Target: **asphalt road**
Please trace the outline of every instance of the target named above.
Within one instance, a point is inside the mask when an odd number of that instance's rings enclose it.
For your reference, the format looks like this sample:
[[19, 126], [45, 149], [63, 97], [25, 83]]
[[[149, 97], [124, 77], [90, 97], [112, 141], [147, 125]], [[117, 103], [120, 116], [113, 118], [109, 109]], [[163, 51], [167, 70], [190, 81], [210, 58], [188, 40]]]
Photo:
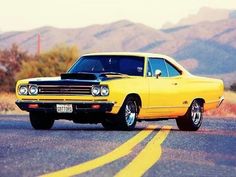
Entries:
[[137, 124], [137, 128], [133, 131], [107, 131], [103, 129], [101, 125], [77, 124], [67, 121], [56, 121], [52, 130], [46, 131], [37, 131], [32, 129], [28, 120], [28, 116], [6, 115], [0, 115], [0, 177], [23, 176], [37, 176], [44, 175], [48, 176], [53, 175], [63, 176], [70, 174], [81, 176], [107, 177], [114, 176], [138, 176], [141, 174], [146, 177], [169, 176], [195, 176], [199, 177], [208, 176], [220, 176], [225, 177], [236, 176], [236, 119], [229, 119], [217, 118], [213, 119], [205, 118], [202, 126], [200, 130], [196, 132], [184, 132], [178, 130], [174, 120], [154, 122], [143, 122]]

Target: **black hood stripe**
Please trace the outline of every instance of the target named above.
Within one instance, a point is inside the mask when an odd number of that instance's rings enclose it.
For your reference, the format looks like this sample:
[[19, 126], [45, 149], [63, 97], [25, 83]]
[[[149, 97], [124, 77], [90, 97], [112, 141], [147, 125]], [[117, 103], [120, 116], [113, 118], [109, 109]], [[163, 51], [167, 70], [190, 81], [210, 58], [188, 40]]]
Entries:
[[67, 79], [69, 80], [64, 79], [66, 80], [61, 80], [51, 81], [53, 80], [49, 81], [51, 80], [47, 81], [30, 81], [29, 84], [44, 85], [83, 85], [88, 86], [86, 85], [90, 86], [93, 85], [98, 85], [101, 83], [97, 81], [89, 81], [75, 80]]

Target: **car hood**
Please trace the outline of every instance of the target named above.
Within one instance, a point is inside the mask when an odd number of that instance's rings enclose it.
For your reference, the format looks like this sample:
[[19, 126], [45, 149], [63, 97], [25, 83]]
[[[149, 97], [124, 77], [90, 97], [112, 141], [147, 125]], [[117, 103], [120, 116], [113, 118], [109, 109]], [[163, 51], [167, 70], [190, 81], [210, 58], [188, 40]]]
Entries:
[[103, 81], [107, 81], [117, 79], [121, 79], [129, 77], [130, 76], [122, 75], [105, 75], [89, 73], [64, 73], [66, 74], [61, 74], [61, 76], [59, 77], [44, 77], [34, 78], [28, 79], [29, 84], [46, 85], [97, 85], [101, 82]]

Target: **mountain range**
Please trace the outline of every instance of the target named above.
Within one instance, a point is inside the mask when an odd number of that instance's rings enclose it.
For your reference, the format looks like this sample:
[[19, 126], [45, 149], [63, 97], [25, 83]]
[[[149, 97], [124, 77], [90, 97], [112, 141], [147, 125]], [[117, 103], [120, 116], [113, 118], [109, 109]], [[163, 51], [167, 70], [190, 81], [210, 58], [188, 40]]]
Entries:
[[191, 14], [186, 17], [181, 19], [175, 24], [167, 22], [167, 23], [162, 26], [162, 28], [173, 28], [178, 26], [182, 26], [191, 25], [203, 22], [212, 22], [222, 20], [229, 18], [235, 18], [236, 16], [236, 12], [235, 10], [221, 9], [216, 9], [208, 7], [203, 7], [199, 9], [199, 11], [195, 14]]
[[[118, 21], [113, 23], [100, 25], [92, 25], [84, 28], [66, 29], [57, 28], [48, 26], [26, 31], [21, 31], [7, 32], [0, 34], [0, 49], [9, 48], [15, 42], [20, 48], [34, 54], [37, 49], [37, 35], [40, 34], [41, 38], [41, 50], [46, 51], [58, 44], [78, 45], [79, 50], [83, 53], [93, 52], [118, 51], [144, 52], [161, 53], [172, 56], [194, 74], [203, 75], [207, 75], [218, 78], [222, 78], [228, 86], [236, 81], [236, 11], [228, 10], [211, 9], [203, 8], [196, 15], [192, 15], [182, 20], [177, 24], [170, 26], [169, 28], [157, 29], [152, 28], [146, 25], [125, 20]], [[218, 14], [217, 18], [210, 20], [202, 18], [206, 14]]]

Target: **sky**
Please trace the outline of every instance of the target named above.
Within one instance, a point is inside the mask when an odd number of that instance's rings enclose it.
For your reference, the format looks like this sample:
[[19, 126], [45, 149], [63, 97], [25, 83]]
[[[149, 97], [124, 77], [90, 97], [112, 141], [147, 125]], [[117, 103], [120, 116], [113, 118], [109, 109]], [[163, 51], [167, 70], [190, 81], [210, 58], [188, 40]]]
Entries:
[[76, 28], [83, 27], [95, 24], [104, 24], [125, 19], [135, 22], [141, 23], [158, 29], [167, 22], [176, 23], [181, 19], [191, 14], [196, 14], [201, 7], [209, 7], [221, 9], [236, 9], [236, 0], [0, 0], [0, 32], [26, 30], [28, 30], [44, 26], [52, 26], [60, 28]]

